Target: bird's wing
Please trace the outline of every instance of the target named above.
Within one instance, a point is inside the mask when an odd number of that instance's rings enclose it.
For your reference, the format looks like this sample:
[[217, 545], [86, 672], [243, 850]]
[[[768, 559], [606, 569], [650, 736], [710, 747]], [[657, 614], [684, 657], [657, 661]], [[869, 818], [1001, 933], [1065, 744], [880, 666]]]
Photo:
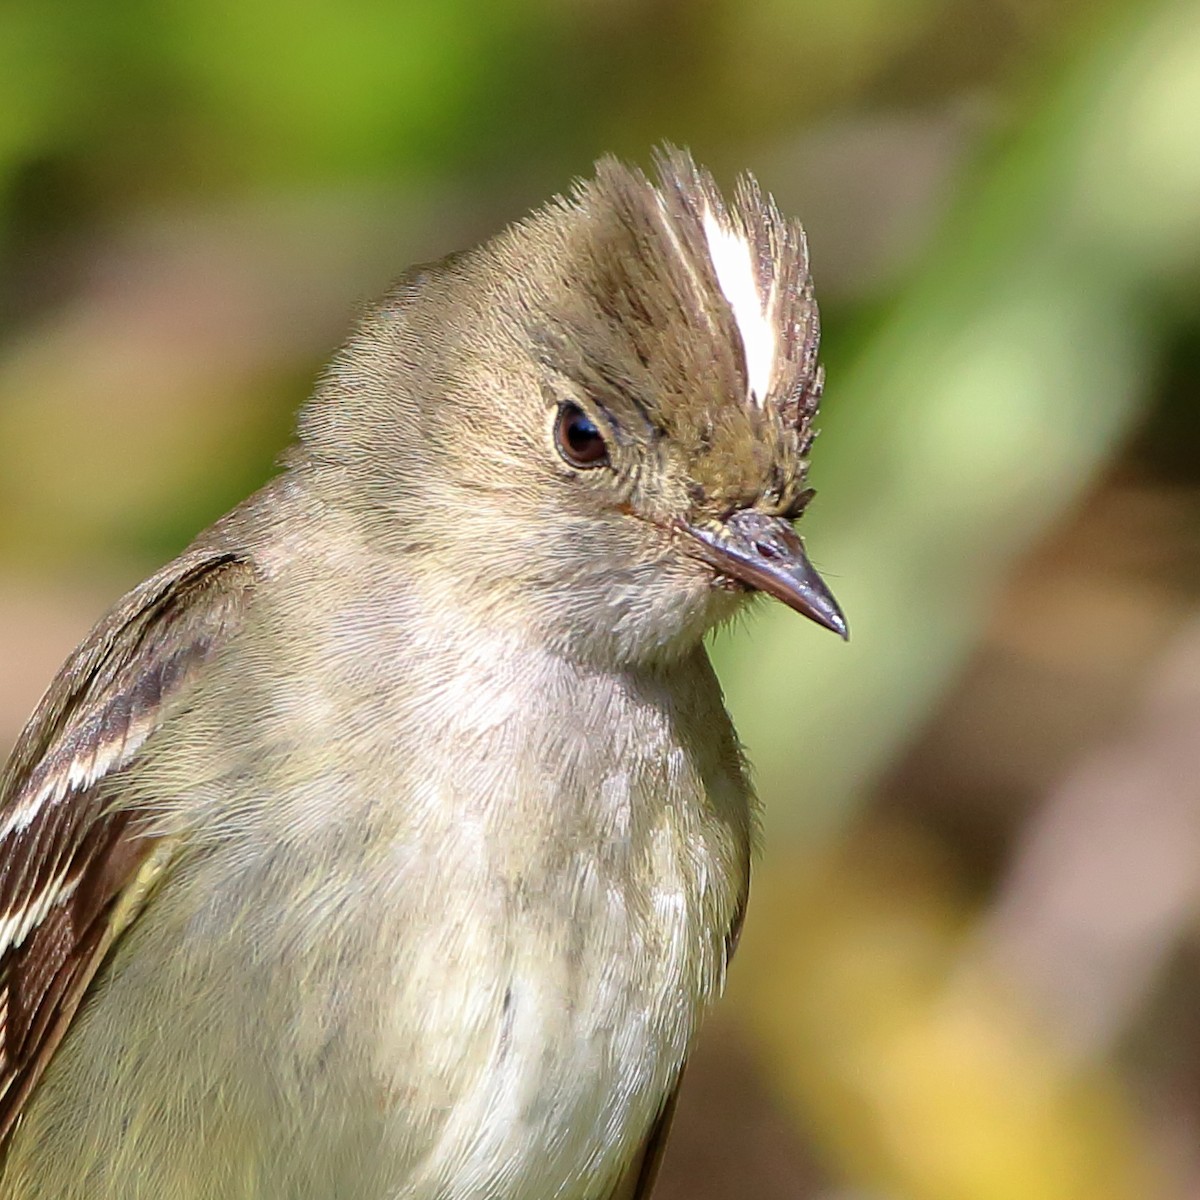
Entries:
[[60, 671], [19, 739], [0, 777], [0, 1150], [65, 1031], [105, 953], [133, 918], [166, 860], [166, 846], [138, 830], [133, 814], [105, 803], [113, 777], [133, 759], [201, 665], [239, 624], [256, 577], [252, 565], [234, 554], [198, 549], [187, 553], [128, 595], [89, 635]]
[[[622, 1176], [617, 1187], [607, 1200], [650, 1200], [668, 1138], [678, 1099], [684, 1071], [680, 1074], [654, 1122], [642, 1147]], [[731, 960], [740, 938], [745, 916], [747, 895], [743, 893], [725, 942], [727, 963]]]
[[640, 1151], [623, 1175], [617, 1187], [607, 1200], [650, 1200], [667, 1140], [679, 1093], [680, 1081], [678, 1080], [656, 1118]]

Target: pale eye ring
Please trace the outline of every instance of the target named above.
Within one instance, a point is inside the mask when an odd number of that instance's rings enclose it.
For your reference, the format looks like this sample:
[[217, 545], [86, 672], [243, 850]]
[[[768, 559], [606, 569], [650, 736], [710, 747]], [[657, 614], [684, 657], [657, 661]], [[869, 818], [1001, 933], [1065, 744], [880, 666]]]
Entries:
[[555, 438], [557, 449], [566, 462], [579, 469], [588, 469], [607, 465], [609, 461], [608, 448], [603, 436], [595, 423], [578, 405], [568, 402], [561, 405], [556, 419]]

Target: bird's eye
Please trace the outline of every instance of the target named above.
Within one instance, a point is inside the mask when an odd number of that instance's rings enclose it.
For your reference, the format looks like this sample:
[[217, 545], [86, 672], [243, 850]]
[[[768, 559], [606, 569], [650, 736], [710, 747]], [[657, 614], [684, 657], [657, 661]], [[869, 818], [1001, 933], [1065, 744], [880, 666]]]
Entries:
[[567, 403], [560, 408], [555, 429], [556, 444], [561, 455], [570, 464], [579, 468], [589, 468], [602, 466], [608, 463], [608, 449], [603, 437], [594, 422], [575, 404]]

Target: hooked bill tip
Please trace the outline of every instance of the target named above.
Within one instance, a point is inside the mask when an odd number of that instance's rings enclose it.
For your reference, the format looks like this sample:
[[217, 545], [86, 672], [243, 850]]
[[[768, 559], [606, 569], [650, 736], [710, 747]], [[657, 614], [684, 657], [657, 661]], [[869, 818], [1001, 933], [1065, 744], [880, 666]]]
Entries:
[[726, 522], [709, 526], [681, 525], [693, 540], [694, 553], [722, 574], [748, 587], [773, 597], [845, 640], [849, 638], [848, 623], [831, 590], [809, 560], [802, 541], [787, 519], [749, 510], [733, 513]]

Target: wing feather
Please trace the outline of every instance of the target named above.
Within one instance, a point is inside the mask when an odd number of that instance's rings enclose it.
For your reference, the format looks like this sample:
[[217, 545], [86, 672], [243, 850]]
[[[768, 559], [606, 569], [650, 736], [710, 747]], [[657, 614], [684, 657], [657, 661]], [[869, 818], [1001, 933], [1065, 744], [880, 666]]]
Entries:
[[239, 625], [256, 577], [252, 565], [239, 555], [208, 549], [190, 551], [132, 592], [95, 628], [66, 663], [31, 718], [0, 777], [0, 1150], [65, 1031], [104, 955], [130, 919], [162, 864], [161, 847], [138, 830], [130, 812], [107, 804], [112, 778], [132, 761], [200, 667]]
[[[686, 1067], [686, 1062], [671, 1091], [654, 1121], [640, 1150], [623, 1175], [616, 1189], [606, 1200], [650, 1200], [662, 1161], [675, 1112]], [[748, 896], [744, 892], [725, 940], [725, 956], [727, 964], [731, 960], [739, 942], [744, 921]]]
[[609, 1196], [607, 1200], [649, 1200], [656, 1180], [672, 1122], [681, 1084], [681, 1076], [668, 1097], [653, 1124], [640, 1152], [623, 1175], [615, 1191]]

